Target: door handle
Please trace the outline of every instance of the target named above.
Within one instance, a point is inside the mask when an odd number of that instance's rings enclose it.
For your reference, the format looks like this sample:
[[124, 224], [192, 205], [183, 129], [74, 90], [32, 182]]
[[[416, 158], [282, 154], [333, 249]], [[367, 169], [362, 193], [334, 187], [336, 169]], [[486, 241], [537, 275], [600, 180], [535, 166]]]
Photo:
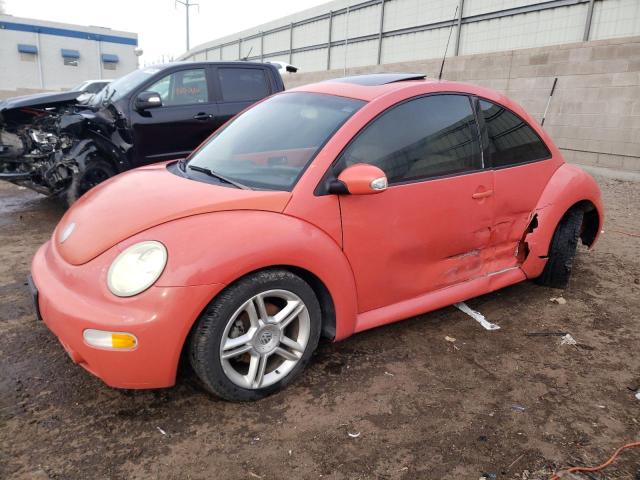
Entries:
[[472, 194], [472, 198], [475, 199], [481, 199], [486, 198], [494, 194], [493, 190], [485, 190], [487, 191], [479, 192]]
[[205, 112], [203, 112], [196, 114], [193, 118], [193, 119], [201, 121], [205, 121], [213, 118], [213, 115], [204, 113]]

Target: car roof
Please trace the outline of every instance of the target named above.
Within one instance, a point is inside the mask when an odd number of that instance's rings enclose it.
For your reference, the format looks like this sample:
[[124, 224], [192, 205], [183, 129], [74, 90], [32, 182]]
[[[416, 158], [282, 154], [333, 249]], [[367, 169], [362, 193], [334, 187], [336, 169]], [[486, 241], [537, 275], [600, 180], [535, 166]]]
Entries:
[[177, 61], [161, 64], [149, 65], [141, 68], [154, 68], [161, 69], [168, 68], [185, 65], [190, 66], [203, 66], [216, 65], [245, 66], [257, 66], [270, 68], [274, 68], [273, 66], [267, 63], [260, 62], [240, 61]]
[[458, 93], [483, 97], [510, 107], [514, 103], [499, 92], [479, 86], [460, 82], [455, 82], [444, 80], [431, 79], [421, 74], [410, 74], [396, 73], [394, 74], [373, 74], [339, 78], [301, 86], [287, 91], [292, 92], [297, 91], [301, 92], [320, 93], [357, 99], [369, 102], [386, 95], [399, 92], [401, 97], [404, 89], [407, 97], [424, 94], [443, 92]]

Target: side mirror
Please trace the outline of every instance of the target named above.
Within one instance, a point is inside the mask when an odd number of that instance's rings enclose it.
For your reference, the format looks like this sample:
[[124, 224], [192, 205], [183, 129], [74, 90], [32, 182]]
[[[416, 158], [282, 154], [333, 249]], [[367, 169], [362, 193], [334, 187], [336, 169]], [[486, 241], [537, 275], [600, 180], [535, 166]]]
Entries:
[[[386, 174], [379, 168], [370, 164], [359, 163], [348, 167], [342, 171], [338, 177], [338, 183], [344, 187], [342, 192], [335, 193], [347, 193], [354, 195], [361, 195], [381, 193], [387, 189], [388, 184]], [[346, 192], [344, 190], [346, 187]]]
[[135, 101], [135, 109], [141, 111], [162, 106], [162, 99], [158, 93], [149, 91], [145, 91], [140, 93], [137, 97]]

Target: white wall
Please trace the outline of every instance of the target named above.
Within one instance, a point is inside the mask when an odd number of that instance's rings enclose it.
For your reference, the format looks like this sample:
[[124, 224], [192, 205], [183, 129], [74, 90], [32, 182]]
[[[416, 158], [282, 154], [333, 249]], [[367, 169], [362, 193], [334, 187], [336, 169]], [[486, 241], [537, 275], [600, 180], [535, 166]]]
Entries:
[[[88, 79], [109, 78], [117, 78], [137, 68], [137, 57], [134, 52], [135, 46], [126, 44], [42, 33], [38, 34], [33, 32], [12, 30], [8, 28], [0, 28], [0, 90], [32, 89], [61, 90], [70, 88]], [[4, 22], [51, 27], [84, 32], [88, 34], [109, 35], [136, 39], [137, 35], [124, 32], [118, 32], [103, 28], [86, 27], [33, 20], [5, 15], [0, 15], [0, 22]], [[61, 49], [77, 50], [80, 55], [77, 66], [64, 65]], [[22, 56], [34, 60], [26, 62], [18, 51], [18, 43], [38, 46], [38, 54]], [[101, 59], [101, 54], [112, 54], [118, 56], [119, 62], [115, 64], [115, 70], [104, 69]], [[42, 71], [42, 85], [40, 77], [40, 67]]]
[[[218, 59], [219, 46], [234, 41], [232, 46], [222, 46], [223, 60], [235, 60], [239, 58], [237, 44], [238, 38], [264, 34], [264, 53], [259, 50], [260, 36], [245, 41], [254, 46], [249, 59], [258, 61], [261, 57], [289, 61], [289, 48], [293, 49], [291, 60], [303, 73], [344, 67], [345, 59], [343, 42], [346, 32], [349, 39], [347, 50], [347, 68], [377, 64], [379, 44], [381, 63], [386, 64], [399, 62], [440, 58], [444, 53], [450, 30], [448, 26], [438, 28], [440, 22], [449, 23], [461, 0], [385, 0], [382, 43], [377, 38], [380, 31], [381, 0], [367, 3], [362, 0], [337, 0], [198, 46], [183, 55], [182, 59], [200, 59], [204, 51], [209, 50], [209, 60]], [[475, 54], [571, 43], [582, 41], [588, 16], [588, 0], [578, 0], [571, 4], [555, 0], [464, 0], [458, 54]], [[589, 40], [640, 35], [640, 0], [595, 0]], [[448, 53], [449, 57], [455, 53], [457, 26], [453, 27]], [[330, 63], [327, 59], [330, 24], [331, 31]], [[319, 47], [312, 50], [297, 51], [311, 46]], [[358, 37], [367, 37], [366, 41], [354, 41]], [[243, 56], [249, 53], [243, 42]], [[350, 8], [347, 22], [346, 6]], [[290, 25], [307, 21], [299, 25]]]

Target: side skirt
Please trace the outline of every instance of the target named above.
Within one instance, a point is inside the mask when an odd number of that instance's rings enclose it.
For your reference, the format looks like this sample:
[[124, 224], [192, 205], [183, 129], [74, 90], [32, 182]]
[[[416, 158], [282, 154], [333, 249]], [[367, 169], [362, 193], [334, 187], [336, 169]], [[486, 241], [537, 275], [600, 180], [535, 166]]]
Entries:
[[390, 305], [382, 307], [362, 313], [357, 316], [355, 332], [359, 332], [408, 318], [445, 307], [517, 283], [526, 279], [524, 272], [516, 266], [457, 284]]

